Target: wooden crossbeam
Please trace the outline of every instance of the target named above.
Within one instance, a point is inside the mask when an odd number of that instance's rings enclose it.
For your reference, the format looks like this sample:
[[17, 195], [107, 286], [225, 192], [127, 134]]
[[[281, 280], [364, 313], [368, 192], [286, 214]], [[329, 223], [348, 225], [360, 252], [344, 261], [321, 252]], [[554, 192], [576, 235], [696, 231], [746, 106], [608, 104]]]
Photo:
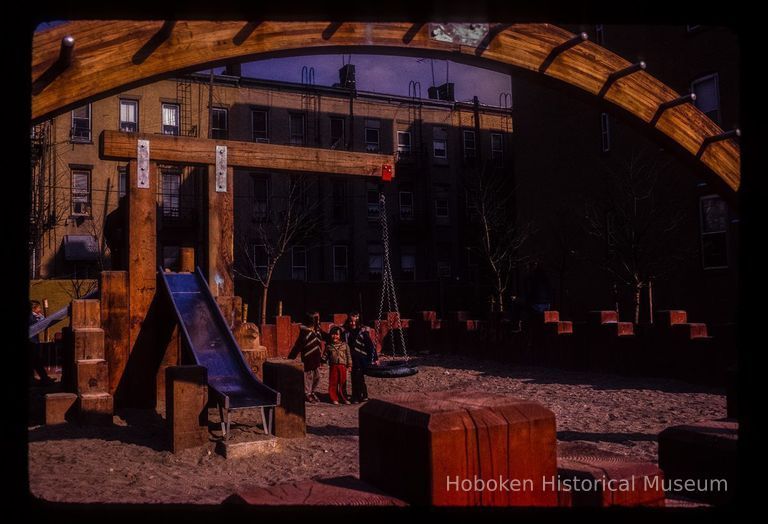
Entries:
[[[243, 21], [176, 21], [172, 37], [145, 54], [139, 53], [163, 27], [164, 21], [69, 21], [34, 34], [31, 70], [33, 83], [32, 122], [36, 123], [88, 101], [99, 99], [122, 88], [144, 84], [181, 72], [198, 70], [235, 61], [275, 55], [317, 53], [329, 48], [347, 49], [359, 46], [392, 54], [462, 57], [467, 62], [486, 67], [491, 62], [537, 72], [559, 46], [569, 47], [547, 66], [544, 75], [579, 88], [593, 95], [599, 95], [605, 86], [604, 98], [647, 124], [653, 119], [660, 105], [679, 98], [679, 94], [659, 80], [643, 71], [621, 77], [631, 63], [589, 40], [573, 46], [575, 34], [551, 24], [517, 24], [497, 26], [478, 47], [432, 38], [428, 24], [418, 25], [402, 22], [345, 22], [341, 25], [320, 21], [293, 22], [265, 21], [243, 25]], [[664, 111], [654, 128], [676, 142], [694, 158], [707, 138], [719, 135], [724, 131], [694, 106], [687, 104]], [[740, 183], [740, 148], [731, 139], [710, 144], [699, 160], [736, 191]], [[59, 58], [61, 41], [66, 36], [73, 36], [78, 43], [78, 50], [69, 66], [63, 70], [51, 67]]]
[[228, 166], [240, 168], [261, 168], [275, 170], [295, 171], [375, 177], [382, 177], [383, 166], [391, 166], [394, 170], [394, 155], [376, 154], [294, 146], [247, 142], [137, 133], [127, 133], [109, 130], [104, 130], [101, 136], [101, 156], [106, 159], [125, 160], [135, 158], [137, 149], [137, 139], [151, 140], [151, 161], [187, 164], [208, 165], [215, 164], [216, 145], [226, 145]]

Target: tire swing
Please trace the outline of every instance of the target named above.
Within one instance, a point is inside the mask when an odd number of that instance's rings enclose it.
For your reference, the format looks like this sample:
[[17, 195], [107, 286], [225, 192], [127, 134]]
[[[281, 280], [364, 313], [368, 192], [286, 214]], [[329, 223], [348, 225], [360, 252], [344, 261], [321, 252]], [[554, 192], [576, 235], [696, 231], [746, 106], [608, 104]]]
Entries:
[[397, 378], [411, 376], [418, 372], [417, 367], [410, 364], [397, 301], [389, 254], [389, 240], [385, 199], [385, 195], [380, 191], [379, 206], [379, 215], [382, 232], [383, 257], [382, 266], [382, 287], [380, 305], [378, 315], [379, 322], [377, 332], [379, 339], [383, 341], [381, 336], [383, 321], [387, 319], [384, 314], [385, 311], [396, 313], [394, 325], [389, 327], [392, 356], [396, 355], [395, 342], [395, 333], [398, 334], [402, 351], [402, 358], [397, 358], [381, 362], [377, 365], [367, 366], [364, 371], [365, 375], [378, 378]]

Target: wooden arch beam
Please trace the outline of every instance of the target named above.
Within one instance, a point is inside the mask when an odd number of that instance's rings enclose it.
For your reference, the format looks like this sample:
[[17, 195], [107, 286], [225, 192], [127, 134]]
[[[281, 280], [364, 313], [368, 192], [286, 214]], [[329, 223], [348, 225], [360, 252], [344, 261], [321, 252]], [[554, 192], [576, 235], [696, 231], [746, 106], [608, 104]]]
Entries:
[[[32, 96], [32, 121], [38, 122], [88, 101], [95, 100], [131, 86], [143, 85], [180, 72], [194, 71], [236, 60], [251, 59], [266, 55], [314, 53], [354, 47], [367, 52], [388, 52], [392, 54], [440, 53], [468, 58], [475, 57], [537, 73], [554, 49], [575, 38], [572, 33], [551, 24], [518, 24], [490, 27], [487, 38], [478, 45], [469, 45], [435, 38], [431, 23], [418, 26], [405, 22], [347, 22], [331, 25], [328, 21], [294, 22], [262, 21], [255, 25], [251, 22], [197, 21], [177, 21], [165, 39], [159, 43], [156, 36], [164, 27], [164, 21], [121, 21], [83, 21], [69, 22], [35, 34], [33, 40], [32, 81], [39, 79], [58, 59], [62, 38], [72, 36], [77, 46], [71, 64]], [[632, 64], [589, 40], [562, 52], [541, 73], [597, 96], [611, 75]], [[605, 99], [650, 125], [660, 106], [678, 98], [679, 94], [644, 70], [616, 80], [604, 94]], [[694, 158], [708, 138], [722, 135], [723, 130], [689, 102], [664, 111], [652, 127], [676, 142]], [[711, 143], [698, 160], [716, 174], [735, 192], [740, 183], [740, 149], [733, 139]], [[154, 38], [157, 44], [138, 64], [134, 57]]]

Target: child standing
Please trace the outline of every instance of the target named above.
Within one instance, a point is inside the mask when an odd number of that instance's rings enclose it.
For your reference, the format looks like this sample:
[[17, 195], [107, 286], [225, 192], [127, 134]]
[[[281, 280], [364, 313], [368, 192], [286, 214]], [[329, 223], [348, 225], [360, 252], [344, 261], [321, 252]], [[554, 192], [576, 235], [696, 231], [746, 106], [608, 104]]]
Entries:
[[344, 337], [351, 350], [352, 362], [351, 380], [352, 384], [352, 392], [351, 399], [352, 403], [364, 402], [368, 400], [368, 394], [364, 372], [365, 368], [372, 365], [376, 365], [378, 358], [375, 346], [370, 336], [370, 330], [361, 324], [359, 312], [350, 312], [346, 320]]
[[339, 398], [343, 404], [351, 404], [345, 397], [346, 386], [347, 368], [352, 364], [349, 346], [341, 340], [342, 336], [342, 331], [340, 327], [335, 326], [330, 329], [330, 342], [326, 347], [326, 352], [330, 369], [329, 374], [329, 394], [332, 404], [339, 405]]
[[300, 355], [304, 366], [305, 375], [304, 380], [305, 400], [310, 403], [319, 401], [316, 395], [320, 380], [319, 368], [322, 361], [322, 343], [324, 338], [315, 313], [307, 313], [303, 323], [300, 327], [300, 331], [292, 349], [287, 358], [293, 359]]

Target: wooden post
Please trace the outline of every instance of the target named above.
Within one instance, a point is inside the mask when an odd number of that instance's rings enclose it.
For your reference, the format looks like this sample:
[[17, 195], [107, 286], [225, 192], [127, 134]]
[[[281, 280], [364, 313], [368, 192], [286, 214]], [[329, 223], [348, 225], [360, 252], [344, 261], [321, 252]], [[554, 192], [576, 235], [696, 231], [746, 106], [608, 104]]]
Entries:
[[216, 165], [210, 165], [208, 169], [207, 191], [208, 195], [208, 265], [207, 274], [209, 286], [214, 296], [234, 296], [234, 289], [232, 273], [233, 261], [234, 227], [233, 206], [233, 168], [227, 167], [227, 177], [226, 192], [216, 192]]
[[303, 365], [296, 361], [280, 359], [266, 360], [263, 366], [263, 378], [266, 385], [280, 392], [280, 405], [275, 408], [274, 419], [274, 428], [273, 432], [275, 436], [286, 438], [300, 438], [306, 436], [306, 423], [304, 389], [304, 376]]
[[104, 330], [104, 351], [109, 370], [109, 393], [114, 396], [126, 366], [129, 353], [129, 340], [128, 273], [124, 271], [105, 271], [100, 273], [101, 315], [101, 324]]
[[190, 247], [180, 247], [180, 263], [179, 272], [195, 272], [195, 253], [194, 248]]
[[208, 442], [207, 377], [207, 369], [202, 366], [172, 366], [165, 369], [166, 380], [166, 418], [168, 433], [168, 443], [172, 452], [176, 453], [184, 449], [202, 446]]
[[[146, 382], [155, 376], [151, 370], [147, 370], [145, 362], [153, 360], [150, 356], [157, 352], [157, 348], [150, 347], [154, 342], [154, 336], [150, 332], [152, 325], [148, 320], [148, 314], [155, 295], [157, 280], [157, 185], [158, 172], [156, 162], [149, 161], [148, 187], [138, 187], [138, 175], [137, 162], [132, 159], [129, 163], [128, 213], [128, 251], [129, 339], [129, 359], [135, 362], [129, 366], [131, 374], [127, 391], [129, 405], [146, 406], [146, 402], [154, 402], [154, 394], [150, 395], [149, 390], [154, 390], [154, 385]], [[139, 358], [133, 358], [138, 353]]]

